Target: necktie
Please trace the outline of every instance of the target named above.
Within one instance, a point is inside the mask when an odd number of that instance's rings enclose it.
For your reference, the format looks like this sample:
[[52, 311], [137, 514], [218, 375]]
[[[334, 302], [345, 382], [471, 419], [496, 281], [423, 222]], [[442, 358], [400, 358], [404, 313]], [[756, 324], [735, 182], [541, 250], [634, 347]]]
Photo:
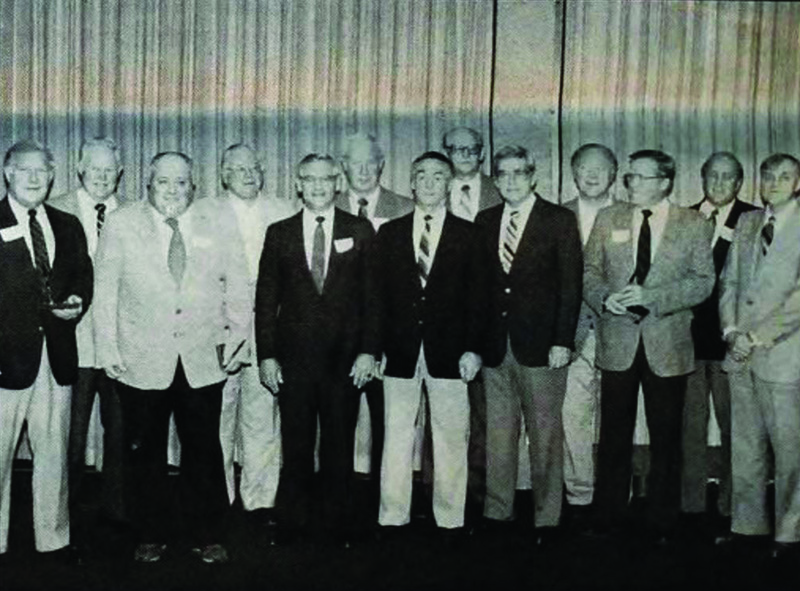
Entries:
[[714, 208], [710, 213], [710, 214], [708, 219], [712, 226], [712, 227], [716, 228], [717, 220], [719, 212], [719, 208]]
[[367, 209], [368, 201], [361, 197], [358, 201], [359, 208], [358, 209], [358, 216], [362, 218], [368, 218]]
[[471, 204], [470, 189], [469, 185], [466, 184], [461, 187], [461, 199], [460, 204], [465, 218], [472, 221], [473, 217]]
[[505, 229], [503, 242], [500, 253], [501, 264], [505, 273], [509, 273], [512, 265], [519, 239], [518, 219], [519, 211], [514, 209], [510, 213], [507, 225]]
[[96, 227], [98, 236], [103, 226], [105, 218], [106, 207], [107, 207], [105, 203], [99, 203], [95, 205], [95, 209], [97, 213], [96, 218]]
[[28, 210], [29, 220], [29, 228], [33, 250], [35, 265], [39, 275], [40, 285], [42, 296], [45, 300], [49, 301], [50, 297], [49, 290], [49, 285], [50, 265], [47, 248], [42, 228], [39, 222], [36, 218], [37, 213], [35, 209]]
[[180, 286], [185, 269], [186, 263], [186, 254], [185, 245], [179, 228], [177, 219], [173, 218], [166, 218], [165, 222], [169, 225], [173, 233], [170, 241], [168, 255], [168, 266], [170, 273], [178, 286]]
[[641, 212], [643, 217], [639, 234], [637, 251], [636, 266], [632, 280], [639, 285], [643, 285], [649, 271], [651, 264], [651, 231], [649, 223], [649, 218], [652, 214], [651, 210], [645, 209]]
[[775, 228], [775, 217], [771, 214], [767, 222], [763, 227], [761, 231], [761, 245], [762, 255], [766, 255], [773, 240]]
[[322, 294], [325, 276], [325, 232], [322, 224], [325, 220], [325, 216], [316, 216], [317, 225], [314, 232], [311, 262], [311, 267], [312, 277], [316, 286], [318, 293]]
[[424, 215], [425, 225], [420, 238], [418, 262], [418, 267], [419, 275], [423, 288], [426, 286], [431, 264], [430, 241], [431, 225], [432, 215]]

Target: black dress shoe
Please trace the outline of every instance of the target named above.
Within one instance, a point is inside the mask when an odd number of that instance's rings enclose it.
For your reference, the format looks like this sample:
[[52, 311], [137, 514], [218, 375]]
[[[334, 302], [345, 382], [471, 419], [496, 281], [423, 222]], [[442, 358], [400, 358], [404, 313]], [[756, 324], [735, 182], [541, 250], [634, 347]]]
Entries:
[[39, 553], [43, 560], [51, 564], [57, 564], [65, 566], [85, 566], [85, 560], [83, 552], [75, 545], [68, 545], [57, 550]]
[[780, 562], [786, 561], [790, 559], [796, 559], [800, 557], [800, 542], [776, 542], [778, 541], [772, 543], [770, 554], [771, 558], [775, 561]]
[[261, 528], [270, 528], [275, 526], [276, 524], [274, 509], [270, 508], [260, 508], [244, 512], [246, 521], [256, 527]]
[[461, 549], [465, 546], [469, 537], [468, 532], [464, 527], [460, 527], [456, 528], [438, 528], [440, 539], [443, 547], [448, 550]]

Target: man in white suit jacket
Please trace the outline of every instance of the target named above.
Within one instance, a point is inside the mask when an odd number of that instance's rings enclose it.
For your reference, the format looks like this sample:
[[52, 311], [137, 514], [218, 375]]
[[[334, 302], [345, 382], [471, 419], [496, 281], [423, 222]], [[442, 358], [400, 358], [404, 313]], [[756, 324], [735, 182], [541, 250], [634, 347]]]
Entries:
[[213, 201], [192, 203], [193, 190], [191, 160], [182, 153], [167, 152], [156, 155], [150, 164], [149, 199], [124, 208], [110, 216], [100, 240], [96, 262], [95, 331], [99, 363], [118, 384], [124, 424], [126, 483], [133, 521], [141, 537], [134, 558], [142, 563], [160, 560], [166, 548], [162, 520], [158, 518], [163, 499], [169, 417], [173, 414], [182, 446], [181, 471], [182, 506], [200, 557], [207, 563], [225, 562], [228, 554], [220, 543], [222, 519], [227, 506], [219, 430], [222, 390], [228, 372], [234, 372], [240, 365], [239, 356], [246, 346], [253, 303], [239, 235]]
[[723, 367], [729, 374], [732, 410], [732, 533], [748, 536], [769, 534], [770, 518], [767, 501], [768, 445], [774, 450], [775, 472], [775, 524], [773, 556], [777, 558], [796, 553], [800, 546], [800, 362], [800, 207], [796, 195], [800, 185], [800, 161], [787, 154], [774, 154], [760, 164], [761, 194], [766, 210], [741, 214], [722, 276], [719, 306], [722, 330], [729, 349]]

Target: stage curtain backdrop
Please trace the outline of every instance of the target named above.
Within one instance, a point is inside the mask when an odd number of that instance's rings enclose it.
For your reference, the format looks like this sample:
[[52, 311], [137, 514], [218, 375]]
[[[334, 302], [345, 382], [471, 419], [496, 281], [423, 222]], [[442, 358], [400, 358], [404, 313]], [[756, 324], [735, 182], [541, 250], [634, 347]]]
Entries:
[[[564, 25], [566, 38], [563, 67], [562, 168], [563, 201], [576, 195], [568, 160], [580, 144], [594, 140], [613, 148], [623, 166], [629, 154], [641, 148], [660, 148], [676, 158], [678, 172], [673, 200], [686, 206], [702, 198], [700, 168], [705, 158], [716, 150], [730, 150], [738, 156], [746, 169], [742, 198], [757, 201], [757, 167], [771, 153], [786, 151], [797, 155], [800, 150], [800, 4], [787, 2], [682, 1], [566, 0]], [[620, 183], [616, 183], [619, 196], [625, 194]]]
[[25, 137], [37, 138], [53, 149], [58, 167], [54, 195], [75, 188], [77, 152], [83, 138], [107, 134], [122, 143], [125, 172], [122, 185], [127, 200], [144, 196], [149, 158], [161, 150], [181, 150], [194, 157], [196, 182], [201, 197], [218, 192], [218, 161], [222, 150], [234, 142], [253, 144], [264, 161], [268, 192], [283, 196], [293, 195], [294, 164], [308, 152], [329, 152], [337, 156], [343, 135], [358, 129], [376, 133], [386, 153], [385, 183], [408, 195], [410, 161], [424, 150], [439, 147], [442, 133], [453, 125], [468, 124], [488, 135], [491, 84], [494, 4], [490, 1], [433, 0], [0, 0], [0, 150]]

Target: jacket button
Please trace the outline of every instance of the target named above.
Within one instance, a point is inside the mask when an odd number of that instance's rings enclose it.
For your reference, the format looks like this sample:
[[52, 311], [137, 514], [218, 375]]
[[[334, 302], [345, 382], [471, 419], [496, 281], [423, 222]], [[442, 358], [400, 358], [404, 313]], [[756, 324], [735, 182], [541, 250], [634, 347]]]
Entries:
[[746, 302], [747, 305], [752, 305], [754, 304], [753, 300], [749, 299]]
[[506, 312], [508, 311], [502, 311], [501, 315], [502, 317], [506, 317], [508, 313]]
[[509, 294], [511, 292], [511, 288], [507, 287], [506, 286], [505, 290], [504, 290], [506, 294]]
[[181, 308], [177, 308], [176, 310], [176, 314], [180, 314], [182, 313], [182, 309]]

